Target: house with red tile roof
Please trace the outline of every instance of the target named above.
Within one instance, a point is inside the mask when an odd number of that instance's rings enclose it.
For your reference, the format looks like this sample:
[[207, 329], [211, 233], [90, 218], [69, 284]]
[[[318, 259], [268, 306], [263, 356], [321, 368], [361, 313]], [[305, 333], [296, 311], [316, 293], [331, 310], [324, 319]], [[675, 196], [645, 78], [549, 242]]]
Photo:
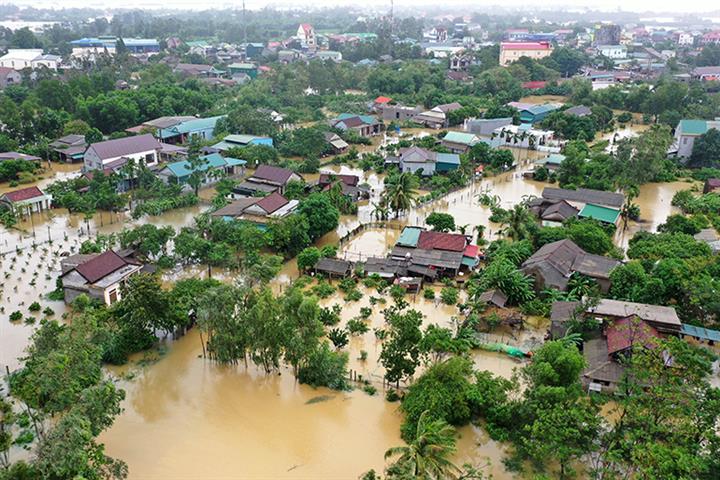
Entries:
[[50, 208], [52, 200], [52, 196], [46, 194], [36, 186], [25, 188], [8, 192], [0, 196], [0, 204], [6, 205], [9, 209], [17, 214], [22, 215], [28, 214], [34, 212], [39, 212]]
[[64, 272], [61, 276], [66, 304], [70, 303], [83, 293], [91, 298], [98, 299], [107, 305], [111, 305], [121, 299], [121, 287], [129, 277], [141, 271], [144, 265], [132, 259], [123, 257], [111, 249], [101, 254], [95, 255]]

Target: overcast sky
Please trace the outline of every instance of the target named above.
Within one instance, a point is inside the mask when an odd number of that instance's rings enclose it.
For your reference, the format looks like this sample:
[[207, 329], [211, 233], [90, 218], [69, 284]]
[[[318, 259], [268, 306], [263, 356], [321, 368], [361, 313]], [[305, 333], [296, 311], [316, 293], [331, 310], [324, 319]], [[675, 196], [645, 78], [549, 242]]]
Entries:
[[[713, 0], [604, 0], [600, 1], [582, 0], [569, 0], [557, 1], [551, 0], [533, 4], [537, 8], [550, 8], [556, 6], [575, 8], [589, 8], [597, 10], [616, 10], [646, 12], [656, 15], [666, 12], [678, 12], [701, 13], [715, 11], [714, 17], [720, 17], [720, 4]], [[158, 0], [11, 0], [7, 3], [30, 5], [41, 8], [75, 7], [114, 8], [168, 8], [169, 4], [165, 1]], [[450, 6], [454, 5], [466, 12], [489, 9], [494, 5], [500, 5], [507, 8], [522, 8], [528, 5], [528, 0], [495, 0], [487, 1], [445, 0], [441, 2], [434, 0], [395, 0], [396, 10], [404, 10], [418, 5], [429, 6]], [[272, 1], [254, 0], [246, 0], [247, 8], [260, 8], [265, 6], [300, 7], [308, 5], [323, 6], [350, 5], [371, 6], [377, 8], [389, 6], [391, 0], [276, 0]], [[240, 6], [243, 0], [216, 0], [212, 2], [193, 0], [176, 0], [171, 3], [174, 8], [185, 9], [204, 9], [216, 7]]]

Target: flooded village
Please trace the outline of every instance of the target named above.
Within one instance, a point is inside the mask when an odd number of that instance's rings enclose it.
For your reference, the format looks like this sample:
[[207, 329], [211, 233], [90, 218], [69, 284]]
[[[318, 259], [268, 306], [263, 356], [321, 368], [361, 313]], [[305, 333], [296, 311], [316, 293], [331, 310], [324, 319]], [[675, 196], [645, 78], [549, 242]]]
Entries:
[[[135, 17], [117, 12], [109, 24], [63, 21], [9, 30], [0, 47], [0, 126], [0, 199], [0, 368], [0, 479], [330, 478], [399, 479], [629, 478], [715, 479], [720, 471], [720, 136], [718, 88], [720, 55], [710, 27], [564, 22], [547, 15], [540, 27], [511, 16], [515, 30], [474, 16], [393, 17], [379, 11], [366, 19], [350, 8], [328, 22], [275, 10], [280, 27], [268, 28], [268, 11], [213, 16], [214, 30], [202, 33], [193, 16], [177, 13], [178, 30], [162, 33], [152, 14], [144, 31]], [[74, 40], [55, 43], [49, 32], [62, 28]], [[136, 37], [115, 35], [120, 24]], [[45, 48], [27, 48], [29, 35]], [[12, 24], [27, 20], [16, 11]]]

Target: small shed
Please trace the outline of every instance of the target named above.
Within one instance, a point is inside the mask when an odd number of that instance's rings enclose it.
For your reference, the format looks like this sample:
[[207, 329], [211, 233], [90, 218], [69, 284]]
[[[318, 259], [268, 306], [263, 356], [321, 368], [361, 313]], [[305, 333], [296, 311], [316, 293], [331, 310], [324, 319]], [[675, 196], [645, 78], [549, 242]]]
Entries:
[[322, 258], [315, 264], [314, 270], [316, 274], [322, 274], [332, 278], [332, 277], [343, 278], [349, 277], [352, 273], [352, 263], [348, 261], [334, 258], [329, 258]]
[[501, 290], [497, 289], [491, 289], [493, 290], [488, 290], [482, 293], [478, 299], [479, 301], [488, 305], [492, 305], [499, 308], [504, 308], [507, 302], [507, 296]]

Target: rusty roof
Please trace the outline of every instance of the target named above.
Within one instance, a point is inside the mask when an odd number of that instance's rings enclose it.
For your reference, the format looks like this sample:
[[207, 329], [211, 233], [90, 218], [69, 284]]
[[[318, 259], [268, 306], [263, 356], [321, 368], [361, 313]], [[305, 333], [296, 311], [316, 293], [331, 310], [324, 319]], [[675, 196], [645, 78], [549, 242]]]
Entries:
[[269, 195], [258, 200], [255, 204], [256, 205], [264, 210], [269, 214], [273, 213], [284, 206], [290, 202], [283, 196], [276, 192], [274, 192]]
[[255, 172], [250, 178], [259, 179], [278, 184], [283, 185], [288, 182], [288, 181], [294, 172], [291, 170], [285, 168], [268, 165], [260, 165]]
[[459, 252], [463, 252], [467, 243], [467, 239], [464, 235], [430, 231], [422, 231], [420, 233], [417, 248], [429, 250], [441, 250]]
[[45, 195], [37, 186], [33, 186], [5, 193], [3, 196], [11, 202], [18, 202], [28, 200], [33, 198], [40, 197]]

